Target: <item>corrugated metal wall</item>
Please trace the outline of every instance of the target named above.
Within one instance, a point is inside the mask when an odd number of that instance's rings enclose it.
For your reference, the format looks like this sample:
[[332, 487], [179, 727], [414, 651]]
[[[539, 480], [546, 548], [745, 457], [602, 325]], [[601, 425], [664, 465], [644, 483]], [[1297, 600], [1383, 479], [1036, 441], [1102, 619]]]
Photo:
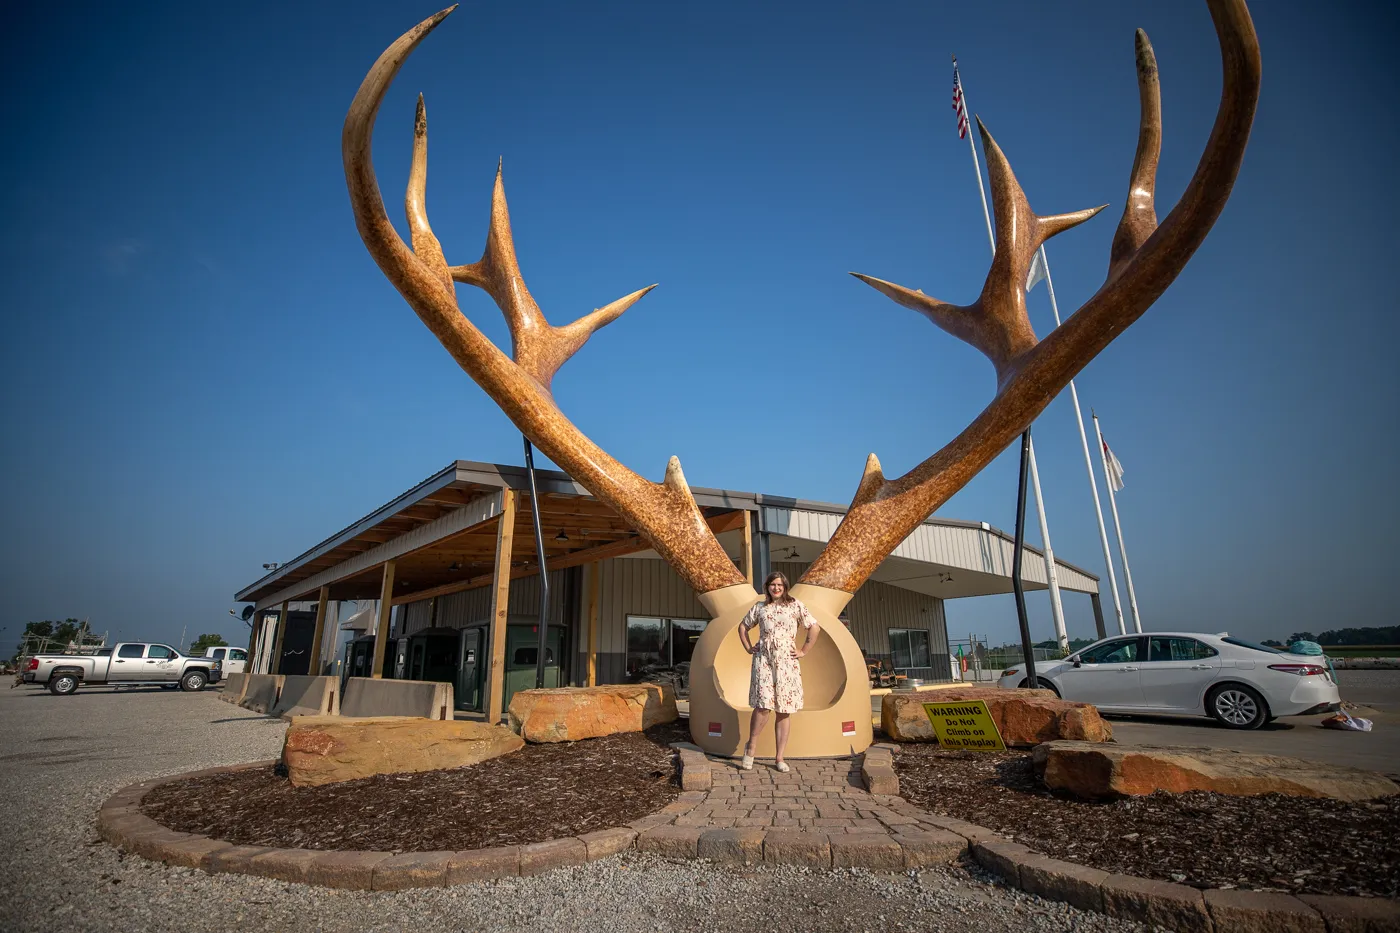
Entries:
[[[925, 680], [951, 680], [946, 620], [942, 600], [880, 582], [868, 581], [857, 592], [845, 610], [851, 632], [867, 656], [873, 659], [891, 659], [888, 629], [919, 629], [929, 631], [930, 669], [911, 669], [910, 675]], [[810, 564], [801, 562], [774, 562], [773, 567], [796, 581]]]
[[[438, 597], [435, 627], [460, 629], [473, 624], [483, 624], [489, 621], [491, 596], [490, 584], [478, 588]], [[551, 610], [548, 619], [553, 624], [571, 624], [576, 616], [580, 575], [580, 567], [549, 572]], [[533, 622], [539, 618], [539, 586], [537, 577], [526, 577], [511, 581], [508, 612], [512, 622]], [[409, 635], [428, 627], [431, 619], [430, 599], [403, 605], [405, 619], [404, 632]]]
[[[597, 671], [598, 683], [618, 683], [624, 679], [626, 655], [626, 619], [628, 615], [682, 619], [708, 619], [708, 615], [694, 593], [664, 560], [621, 558], [601, 562], [599, 566], [599, 651]], [[949, 651], [942, 600], [874, 581], [865, 583], [845, 610], [852, 634], [870, 658], [890, 658], [889, 628], [928, 630], [932, 669], [911, 671], [911, 675], [929, 679], [949, 679]], [[551, 572], [551, 622], [567, 625], [573, 662], [568, 679], [577, 685], [586, 678], [587, 659], [585, 567]], [[434, 625], [446, 628], [460, 628], [489, 621], [490, 586], [439, 597]], [[513, 622], [533, 622], [538, 616], [538, 587], [535, 577], [512, 581], [509, 612]], [[406, 620], [404, 630], [410, 635], [427, 627], [432, 616], [428, 600], [402, 606]], [[774, 567], [796, 581], [809, 565], [801, 562], [774, 562]]]
[[[658, 559], [641, 559], [621, 558], [601, 562], [599, 572], [599, 652], [597, 672], [598, 683], [620, 683], [624, 680], [626, 651], [626, 618], [628, 614], [653, 617], [708, 620], [709, 616], [696, 598], [694, 593], [665, 561]], [[574, 641], [579, 648], [577, 671], [586, 671], [586, 635]]]
[[[1009, 577], [1015, 550], [1014, 543], [975, 526], [921, 524], [894, 549], [893, 556]], [[775, 533], [822, 542], [829, 541], [843, 517], [838, 514], [764, 506], [763, 511], [764, 527]], [[1083, 592], [1098, 592], [1098, 583], [1085, 574], [1066, 566], [1062, 562], [1058, 564], [1057, 575], [1062, 588]], [[1024, 562], [1024, 580], [1046, 584], [1044, 559], [1028, 550]]]

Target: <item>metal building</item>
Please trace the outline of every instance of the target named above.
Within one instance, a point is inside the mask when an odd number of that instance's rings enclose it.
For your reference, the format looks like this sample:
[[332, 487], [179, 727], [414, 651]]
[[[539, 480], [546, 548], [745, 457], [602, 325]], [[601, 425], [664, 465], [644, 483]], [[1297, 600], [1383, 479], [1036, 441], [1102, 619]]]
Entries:
[[[255, 668], [263, 671], [290, 664], [321, 673], [451, 681], [458, 710], [498, 718], [515, 690], [534, 686], [538, 648], [539, 582], [528, 475], [523, 467], [458, 461], [240, 591], [235, 599], [254, 603]], [[536, 471], [550, 585], [547, 683], [576, 685], [670, 678], [684, 691], [691, 647], [708, 620], [694, 593], [615, 512], [559, 471]], [[933, 518], [921, 525], [885, 560], [847, 607], [842, 617], [871, 662], [886, 661], [912, 679], [949, 680], [952, 673], [944, 600], [1011, 592], [1012, 536], [986, 524]], [[692, 487], [694, 498], [726, 551], [749, 580], [761, 580], [771, 568], [784, 571], [795, 583], [841, 522], [844, 507], [779, 496]], [[1089, 595], [1101, 630], [1097, 577], [1057, 560], [1060, 589]], [[293, 632], [302, 617], [311, 658], [291, 660], [269, 622], [289, 618]], [[1027, 590], [1046, 589], [1045, 566], [1037, 550], [1028, 547], [1023, 565]], [[337, 626], [337, 601], [372, 600], [377, 603]], [[336, 634], [346, 628], [352, 640], [339, 646]]]

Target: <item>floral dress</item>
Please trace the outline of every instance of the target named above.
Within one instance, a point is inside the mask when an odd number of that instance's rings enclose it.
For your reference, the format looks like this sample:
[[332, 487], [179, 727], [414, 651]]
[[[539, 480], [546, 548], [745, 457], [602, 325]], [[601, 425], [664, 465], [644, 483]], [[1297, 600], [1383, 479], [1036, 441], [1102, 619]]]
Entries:
[[809, 629], [817, 620], [800, 601], [794, 598], [786, 602], [759, 602], [750, 609], [740, 624], [743, 628], [760, 627], [760, 636], [752, 661], [749, 704], [752, 708], [773, 710], [783, 713], [794, 713], [803, 707], [803, 690], [799, 662], [794, 656], [798, 624]]

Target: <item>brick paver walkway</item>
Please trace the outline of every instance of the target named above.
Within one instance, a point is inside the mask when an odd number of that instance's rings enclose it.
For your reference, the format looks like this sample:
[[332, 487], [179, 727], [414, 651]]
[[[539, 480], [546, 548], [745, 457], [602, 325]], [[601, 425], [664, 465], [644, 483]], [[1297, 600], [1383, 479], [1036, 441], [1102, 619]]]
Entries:
[[770, 762], [756, 761], [752, 771], [743, 771], [732, 760], [709, 757], [712, 788], [698, 807], [676, 818], [673, 825], [698, 827], [771, 828], [807, 829], [825, 833], [892, 833], [918, 822], [915, 818], [897, 813], [864, 788], [858, 759], [790, 760], [790, 773], [777, 772]]
[[966, 851], [968, 840], [942, 819], [918, 810], [899, 797], [866, 790], [867, 779], [889, 767], [890, 746], [874, 747], [867, 754], [839, 759], [793, 760], [790, 773], [778, 773], [769, 761], [757, 761], [751, 771], [741, 770], [735, 760], [707, 756], [690, 743], [677, 743], [684, 787], [690, 788], [662, 812], [630, 824], [637, 830], [636, 848], [669, 856], [706, 858], [716, 862], [797, 864], [815, 867], [859, 866], [883, 869], [908, 869], [949, 862]]

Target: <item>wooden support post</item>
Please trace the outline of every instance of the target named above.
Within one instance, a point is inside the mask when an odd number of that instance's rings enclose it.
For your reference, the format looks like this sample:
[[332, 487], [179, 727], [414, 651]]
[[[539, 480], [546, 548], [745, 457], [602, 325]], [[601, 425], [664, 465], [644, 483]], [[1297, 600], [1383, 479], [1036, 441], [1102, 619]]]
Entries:
[[328, 606], [330, 589], [328, 585], [320, 588], [313, 639], [308, 670], [308, 674], [312, 676], [318, 676], [320, 672], [320, 666], [322, 658], [322, 645]]
[[506, 631], [507, 630], [511, 560], [514, 527], [519, 496], [517, 490], [509, 489], [504, 492], [501, 512], [498, 523], [489, 630], [490, 660], [488, 683], [487, 723], [499, 723], [503, 712], [504, 698]]
[[374, 679], [382, 679], [382, 674], [393, 606], [392, 601], [396, 562], [392, 559], [384, 563], [373, 660], [370, 677]]
[[598, 626], [599, 621], [600, 583], [600, 562], [594, 562], [588, 565], [588, 593], [586, 613], [587, 623], [587, 675], [586, 686], [597, 686]]
[[288, 625], [290, 600], [282, 603], [276, 631], [274, 645], [269, 662], [268, 671], [271, 675], [280, 673], [281, 658], [285, 636]]
[[739, 568], [744, 574], [747, 581], [750, 585], [754, 584], [752, 537], [752, 528], [746, 511], [742, 529], [742, 538]]

